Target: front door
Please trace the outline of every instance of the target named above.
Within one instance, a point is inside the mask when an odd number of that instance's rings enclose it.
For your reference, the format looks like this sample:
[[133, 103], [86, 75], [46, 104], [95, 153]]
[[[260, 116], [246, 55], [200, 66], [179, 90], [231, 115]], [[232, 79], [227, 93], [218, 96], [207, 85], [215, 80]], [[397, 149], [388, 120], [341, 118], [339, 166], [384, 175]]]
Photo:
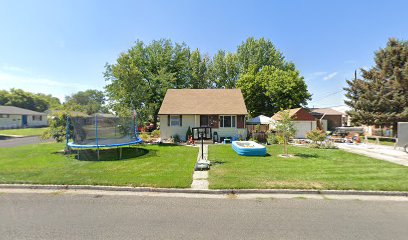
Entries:
[[27, 115], [22, 115], [22, 124], [23, 126], [27, 126]]

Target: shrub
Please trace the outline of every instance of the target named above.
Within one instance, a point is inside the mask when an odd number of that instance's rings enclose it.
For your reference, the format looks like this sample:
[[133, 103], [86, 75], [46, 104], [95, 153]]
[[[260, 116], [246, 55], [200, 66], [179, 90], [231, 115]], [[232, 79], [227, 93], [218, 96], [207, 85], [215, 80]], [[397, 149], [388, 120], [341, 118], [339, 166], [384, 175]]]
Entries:
[[312, 140], [314, 144], [321, 145], [321, 144], [326, 138], [326, 133], [324, 131], [317, 129], [310, 131], [306, 135], [308, 139]]
[[279, 143], [279, 139], [278, 138], [275, 134], [271, 133], [269, 133], [267, 137], [267, 140], [268, 144], [277, 144]]
[[142, 142], [150, 142], [151, 140], [150, 134], [149, 136], [147, 133], [141, 133], [140, 135], [139, 133], [139, 137], [144, 141]]
[[[59, 142], [66, 140], [66, 131], [67, 120], [68, 114], [65, 112], [57, 112], [51, 116], [51, 118], [49, 121], [49, 128], [45, 131], [41, 137], [44, 139], [54, 138], [58, 143]], [[72, 136], [73, 132], [72, 125], [69, 131], [70, 136]]]
[[177, 134], [173, 136], [174, 141], [175, 143], [180, 142], [180, 136]]
[[186, 141], [188, 141], [189, 137], [193, 134], [192, 133], [190, 126], [189, 126], [187, 131], [186, 134], [186, 139], [185, 137]]
[[157, 130], [153, 130], [151, 133], [151, 136], [156, 138], [160, 137], [160, 130], [156, 129]]

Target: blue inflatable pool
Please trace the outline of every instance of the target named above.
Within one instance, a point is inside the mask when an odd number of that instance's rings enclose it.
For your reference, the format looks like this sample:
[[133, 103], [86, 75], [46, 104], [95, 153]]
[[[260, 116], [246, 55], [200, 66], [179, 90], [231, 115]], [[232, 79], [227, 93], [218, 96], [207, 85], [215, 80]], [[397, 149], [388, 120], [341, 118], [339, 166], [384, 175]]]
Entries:
[[266, 147], [253, 141], [235, 141], [231, 143], [233, 150], [238, 154], [244, 156], [265, 156], [266, 154]]

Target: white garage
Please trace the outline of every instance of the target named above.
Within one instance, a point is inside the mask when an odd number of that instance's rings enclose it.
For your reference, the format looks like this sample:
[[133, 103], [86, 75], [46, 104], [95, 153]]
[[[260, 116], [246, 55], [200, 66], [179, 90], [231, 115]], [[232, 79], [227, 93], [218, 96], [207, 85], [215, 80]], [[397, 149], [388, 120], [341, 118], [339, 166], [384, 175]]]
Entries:
[[[293, 120], [296, 131], [295, 138], [306, 138], [307, 132], [308, 132], [317, 128], [317, 123], [315, 118], [306, 110], [302, 108], [297, 108], [293, 109], [289, 109], [289, 115]], [[280, 117], [281, 112], [279, 112], [272, 116], [270, 127], [273, 130], [275, 127], [276, 122], [280, 121], [281, 119], [281, 115]]]

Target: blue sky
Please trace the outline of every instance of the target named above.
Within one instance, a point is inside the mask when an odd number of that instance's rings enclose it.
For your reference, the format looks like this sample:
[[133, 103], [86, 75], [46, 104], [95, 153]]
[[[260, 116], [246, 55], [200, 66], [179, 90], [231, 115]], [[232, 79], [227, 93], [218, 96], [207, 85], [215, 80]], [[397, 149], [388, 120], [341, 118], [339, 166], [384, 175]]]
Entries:
[[88, 89], [102, 89], [105, 84], [103, 77], [104, 65], [115, 61], [120, 52], [126, 51], [137, 38], [147, 43], [154, 39], [169, 38], [176, 42], [184, 42], [193, 49], [197, 48], [212, 55], [219, 49], [235, 52], [236, 46], [250, 36], [268, 38], [282, 51], [288, 60], [293, 61], [304, 77], [313, 96], [309, 106], [335, 106], [344, 104], [342, 92], [333, 95], [345, 86], [345, 79], [351, 78], [355, 69], [373, 66], [373, 52], [386, 45], [389, 36], [408, 40], [408, 20], [407, 15], [408, 1], [271, 1], [85, 1], [21, 1], [17, 0], [9, 1], [0, 0], [0, 89], [21, 88], [28, 91], [50, 93], [62, 99], [73, 92]]

